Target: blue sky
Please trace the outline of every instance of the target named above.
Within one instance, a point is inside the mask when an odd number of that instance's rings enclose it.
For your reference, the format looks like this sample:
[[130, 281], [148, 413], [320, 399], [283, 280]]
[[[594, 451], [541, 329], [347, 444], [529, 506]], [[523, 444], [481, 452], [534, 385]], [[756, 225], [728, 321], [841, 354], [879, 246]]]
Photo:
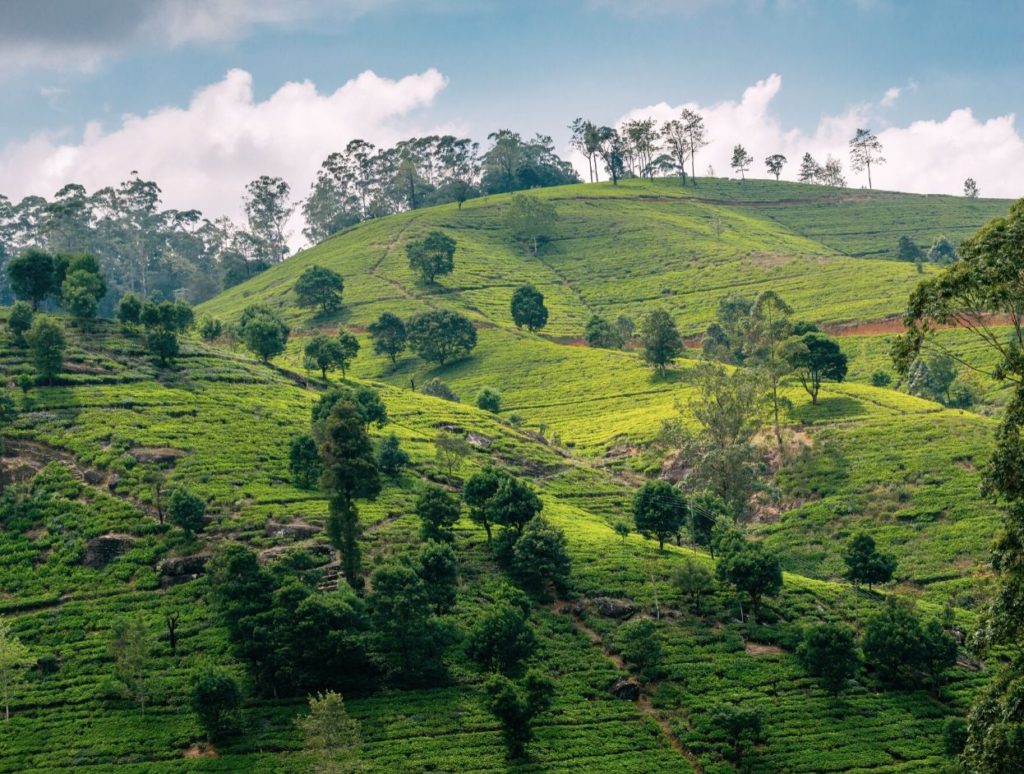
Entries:
[[[6, 1], [0, 36], [0, 86], [6, 113], [0, 127], [0, 192], [20, 195], [32, 188], [33, 164], [45, 166], [62, 148], [82, 163], [65, 164], [60, 171], [74, 176], [80, 167], [95, 185], [104, 168], [101, 152], [116, 155], [117, 143], [86, 149], [91, 139], [123, 130], [125, 113], [142, 116], [168, 108], [188, 109], [195, 93], [223, 81], [231, 69], [250, 74], [253, 104], [265, 103], [287, 82], [310, 81], [319, 95], [329, 95], [367, 69], [392, 82], [435, 68], [446, 84], [358, 129], [385, 142], [395, 131], [455, 128], [482, 139], [499, 126], [549, 134], [564, 145], [567, 123], [578, 114], [611, 124], [633, 111], [658, 104], [709, 106], [742, 99], [743, 91], [775, 73], [782, 79], [761, 119], [778, 121], [777, 139], [795, 131], [809, 148], [841, 154], [841, 144], [825, 140], [823, 125], [852, 113], [878, 130], [907, 128], [920, 121], [946, 122], [953, 110], [971, 108], [972, 127], [1022, 112], [1024, 65], [1017, 38], [1024, 25], [1024, 3], [999, 1], [793, 0], [559, 0], [514, 2], [447, 0], [366, 0], [269, 2], [265, 0], [90, 0], [89, 4], [68, 0]], [[921, 188], [929, 179], [894, 172], [890, 187]], [[1001, 125], [1005, 157], [1017, 154], [1008, 130]], [[124, 158], [110, 158], [108, 175], [123, 175]], [[1008, 196], [1004, 180], [991, 180], [986, 189]], [[348, 139], [341, 114], [338, 145]], [[259, 174], [259, 154], [253, 153], [251, 172]], [[722, 136], [739, 128], [720, 122]], [[292, 186], [304, 190], [309, 181], [296, 179]]]

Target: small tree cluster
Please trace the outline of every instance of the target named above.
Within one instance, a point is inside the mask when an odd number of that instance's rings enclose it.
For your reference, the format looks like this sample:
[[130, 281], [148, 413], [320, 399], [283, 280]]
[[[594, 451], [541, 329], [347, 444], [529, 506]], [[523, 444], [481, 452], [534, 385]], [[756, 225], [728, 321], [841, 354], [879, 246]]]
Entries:
[[251, 305], [244, 310], [237, 324], [238, 335], [247, 348], [259, 357], [264, 364], [269, 363], [270, 359], [284, 352], [291, 330], [272, 309], [263, 305]]

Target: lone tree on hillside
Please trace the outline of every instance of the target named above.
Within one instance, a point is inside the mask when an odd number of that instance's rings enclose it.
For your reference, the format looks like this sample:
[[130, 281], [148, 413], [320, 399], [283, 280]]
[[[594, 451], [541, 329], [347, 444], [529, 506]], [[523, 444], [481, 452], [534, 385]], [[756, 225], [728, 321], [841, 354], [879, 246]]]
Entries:
[[238, 712], [242, 702], [242, 693], [237, 681], [229, 672], [220, 668], [210, 666], [197, 670], [191, 677], [190, 704], [209, 742], [219, 741], [238, 732], [239, 728]]
[[139, 318], [147, 332], [146, 339], [147, 347], [152, 355], [156, 357], [162, 366], [166, 366], [176, 358], [179, 352], [178, 335], [189, 329], [194, 323], [194, 314], [190, 306], [181, 301], [156, 303], [149, 301], [142, 304]]
[[746, 361], [756, 365], [767, 377], [770, 385], [773, 411], [773, 427], [779, 449], [784, 449], [780, 420], [780, 405], [783, 401], [779, 395], [779, 385], [782, 378], [792, 370], [792, 365], [784, 356], [784, 343], [794, 328], [788, 316], [792, 313], [792, 308], [774, 291], [769, 290], [759, 294], [751, 309], [746, 332]]
[[450, 274], [454, 269], [454, 260], [457, 244], [454, 239], [439, 231], [431, 231], [424, 238], [407, 243], [406, 250], [410, 267], [419, 273], [423, 282], [427, 284], [434, 284], [437, 277]]
[[507, 676], [514, 676], [520, 673], [523, 663], [537, 648], [537, 640], [528, 618], [530, 602], [522, 592], [506, 585], [500, 588], [493, 605], [482, 613], [469, 633], [466, 646], [467, 655], [484, 669]]
[[644, 318], [640, 328], [640, 337], [643, 353], [643, 359], [648, 363], [656, 367], [661, 375], [665, 374], [667, 367], [683, 352], [683, 343], [675, 323], [667, 311], [660, 309], [655, 309]]
[[111, 640], [108, 646], [108, 653], [114, 662], [114, 677], [121, 685], [124, 693], [138, 704], [140, 710], [144, 712], [148, 691], [148, 674], [151, 662], [152, 642], [141, 615], [137, 615], [133, 618], [119, 621], [114, 627]]
[[637, 530], [643, 534], [656, 536], [659, 544], [659, 550], [663, 550], [665, 541], [680, 532], [688, 518], [688, 507], [684, 496], [678, 489], [665, 481], [659, 480], [646, 483], [636, 494], [633, 505], [634, 520]]
[[306, 307], [314, 307], [319, 306], [321, 314], [326, 315], [337, 310], [341, 307], [344, 284], [343, 277], [335, 271], [319, 266], [309, 266], [302, 273], [294, 285], [294, 290], [298, 299], [299, 306]]
[[730, 164], [732, 168], [738, 172], [741, 176], [741, 181], [745, 181], [745, 172], [749, 170], [753, 160], [752, 155], [741, 145], [738, 144], [734, 147]]
[[368, 330], [373, 340], [375, 354], [387, 355], [393, 366], [397, 365], [397, 357], [407, 346], [407, 333], [405, 325], [399, 317], [391, 313], [384, 312], [380, 315], [377, 321], [368, 326]]
[[978, 198], [980, 192], [977, 183], [973, 177], [969, 177], [964, 182], [963, 188], [964, 196], [968, 198]]
[[338, 347], [338, 356], [336, 362], [342, 373], [343, 379], [347, 378], [347, 368], [357, 355], [360, 349], [359, 341], [355, 335], [345, 330], [340, 330], [336, 340]]
[[414, 315], [406, 324], [409, 345], [415, 353], [424, 359], [442, 365], [468, 355], [477, 344], [477, 335], [472, 323], [469, 319], [457, 313], [446, 310], [438, 310]]
[[813, 158], [809, 152], [805, 152], [802, 158], [798, 176], [798, 182], [812, 184], [818, 182], [821, 174], [821, 168], [817, 161]]
[[856, 587], [861, 583], [867, 584], [870, 591], [873, 584], [885, 583], [891, 580], [896, 566], [895, 557], [878, 551], [874, 539], [866, 533], [859, 533], [851, 539], [844, 553], [844, 561], [848, 567], [845, 576]]
[[192, 535], [203, 530], [205, 525], [204, 518], [206, 510], [205, 503], [201, 497], [184, 488], [178, 488], [172, 491], [168, 499], [167, 511], [170, 522], [179, 527], [188, 535]]
[[307, 369], [320, 369], [323, 380], [327, 380], [327, 371], [339, 363], [342, 355], [339, 341], [322, 334], [317, 334], [307, 343], [304, 349], [305, 359], [304, 363]]
[[783, 355], [812, 399], [812, 404], [816, 404], [822, 382], [826, 380], [842, 382], [847, 374], [847, 356], [842, 351], [837, 341], [827, 335], [815, 332], [810, 332], [798, 337], [792, 337], [785, 343]]
[[869, 189], [872, 189], [871, 168], [872, 164], [879, 165], [884, 164], [886, 160], [881, 154], [882, 146], [876, 135], [872, 133], [870, 129], [863, 129], [857, 128], [855, 137], [849, 141], [851, 165], [855, 172], [867, 171]]
[[703, 117], [698, 113], [689, 109], [683, 109], [680, 119], [683, 123], [684, 131], [687, 137], [686, 146], [690, 156], [691, 166], [691, 181], [694, 187], [698, 184], [695, 172], [695, 156], [697, 152], [708, 145], [710, 141], [707, 137], [707, 133]]
[[474, 474], [466, 481], [463, 493], [463, 498], [470, 511], [470, 519], [484, 528], [487, 536], [488, 544], [492, 539], [492, 527], [491, 514], [487, 507], [490, 500], [496, 493], [503, 480], [508, 479], [508, 474], [498, 469], [488, 465], [478, 472]]
[[890, 597], [883, 608], [866, 622], [862, 639], [862, 647], [867, 664], [875, 670], [882, 681], [901, 687], [916, 687], [926, 683], [939, 684], [944, 672], [956, 663], [957, 644], [935, 619], [923, 624], [911, 604], [906, 600]]
[[28, 344], [37, 375], [40, 380], [48, 384], [52, 384], [53, 380], [62, 370], [64, 354], [66, 343], [63, 329], [58, 323], [37, 315], [25, 337]]
[[531, 285], [523, 285], [515, 290], [511, 299], [510, 307], [513, 320], [518, 329], [525, 325], [531, 333], [544, 328], [548, 319], [548, 311], [544, 303], [544, 296]]
[[260, 305], [252, 305], [244, 310], [238, 324], [238, 329], [242, 340], [249, 349], [261, 358], [263, 363], [268, 364], [270, 359], [284, 352], [291, 329], [268, 307]]
[[553, 204], [529, 195], [519, 193], [513, 194], [510, 204], [506, 207], [502, 216], [505, 227], [510, 231], [514, 239], [529, 244], [533, 254], [537, 255], [541, 243], [552, 236], [557, 217], [557, 213]]
[[782, 154], [776, 153], [765, 158], [765, 163], [768, 173], [774, 175], [777, 181], [779, 180], [783, 167], [787, 162], [787, 158]]

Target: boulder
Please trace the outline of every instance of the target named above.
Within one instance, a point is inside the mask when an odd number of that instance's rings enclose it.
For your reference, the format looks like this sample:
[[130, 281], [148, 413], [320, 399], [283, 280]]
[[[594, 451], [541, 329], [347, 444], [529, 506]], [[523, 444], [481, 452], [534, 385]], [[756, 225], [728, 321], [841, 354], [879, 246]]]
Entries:
[[89, 469], [83, 473], [83, 478], [86, 483], [92, 485], [96, 485], [102, 482], [103, 478], [103, 474], [98, 471]]
[[628, 619], [638, 612], [638, 607], [630, 602], [609, 598], [597, 598], [591, 601], [598, 615], [604, 617], [622, 620]]
[[627, 678], [620, 678], [613, 683], [609, 690], [611, 694], [617, 698], [631, 701], [635, 701], [640, 697], [641, 687], [635, 680]]
[[93, 569], [102, 569], [132, 547], [135, 538], [123, 535], [108, 534], [91, 539], [86, 544], [82, 564]]
[[474, 447], [483, 450], [487, 450], [493, 445], [493, 441], [489, 438], [481, 434], [471, 431], [467, 435], [467, 442]]
[[144, 463], [167, 464], [173, 463], [179, 458], [185, 455], [183, 451], [178, 449], [167, 447], [137, 447], [129, 450], [129, 455], [133, 457], [137, 462]]
[[159, 566], [160, 574], [166, 578], [178, 578], [191, 579], [197, 577], [205, 572], [205, 567], [210, 557], [206, 554], [166, 558]]
[[265, 527], [265, 531], [268, 536], [278, 538], [287, 538], [296, 540], [310, 538], [322, 531], [322, 528], [300, 522], [284, 523], [284, 524], [272, 521], [268, 521]]

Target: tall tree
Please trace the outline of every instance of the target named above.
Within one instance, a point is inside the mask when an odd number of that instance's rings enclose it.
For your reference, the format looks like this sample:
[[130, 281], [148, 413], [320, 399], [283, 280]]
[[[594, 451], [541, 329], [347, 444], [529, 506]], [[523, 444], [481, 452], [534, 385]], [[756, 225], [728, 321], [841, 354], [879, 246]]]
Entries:
[[570, 143], [577, 151], [587, 159], [589, 182], [598, 182], [597, 156], [600, 144], [599, 130], [593, 123], [578, 116], [570, 125], [571, 135]]
[[407, 333], [405, 325], [399, 317], [391, 313], [383, 312], [376, 321], [368, 326], [368, 330], [373, 340], [375, 353], [387, 355], [393, 366], [397, 365], [397, 357], [407, 346]]
[[979, 189], [977, 183], [973, 177], [969, 177], [964, 180], [963, 188], [964, 196], [971, 199], [978, 198], [979, 194]]
[[678, 534], [686, 522], [688, 513], [687, 503], [681, 492], [666, 481], [659, 480], [646, 483], [636, 494], [633, 505], [633, 515], [637, 530], [643, 534], [655, 536], [659, 544], [659, 550], [663, 550], [665, 541]]
[[257, 241], [257, 255], [270, 263], [278, 263], [288, 255], [287, 235], [284, 229], [289, 218], [294, 210], [294, 206], [289, 202], [290, 186], [282, 178], [263, 175], [247, 184], [243, 203], [250, 231]]
[[468, 355], [477, 344], [477, 335], [472, 323], [469, 319], [455, 312], [443, 310], [415, 314], [406, 324], [409, 345], [415, 353], [426, 360], [443, 365]]
[[805, 152], [802, 158], [798, 176], [799, 183], [817, 183], [821, 174], [821, 168], [817, 161], [813, 158], [809, 152]]
[[423, 282], [429, 284], [433, 284], [438, 276], [449, 275], [454, 269], [454, 257], [457, 245], [455, 240], [442, 232], [432, 231], [421, 239], [412, 241], [406, 244], [406, 251], [410, 267], [419, 273]]
[[802, 385], [811, 397], [812, 404], [816, 405], [822, 382], [826, 380], [842, 382], [845, 378], [847, 371], [847, 356], [842, 351], [837, 341], [827, 335], [815, 332], [810, 332], [798, 337], [793, 337], [786, 342], [782, 354], [783, 358], [796, 373]]
[[643, 349], [643, 357], [646, 362], [656, 367], [663, 376], [667, 368], [683, 352], [683, 343], [675, 323], [666, 310], [656, 309], [649, 313], [644, 319], [640, 328], [640, 338]]
[[698, 185], [695, 173], [695, 156], [697, 152], [708, 145], [710, 141], [707, 136], [707, 132], [703, 117], [698, 113], [689, 109], [684, 109], [681, 114], [681, 118], [687, 138], [687, 147], [690, 155], [691, 165], [691, 180], [694, 186]]
[[780, 452], [783, 448], [780, 420], [780, 405], [779, 386], [781, 379], [793, 368], [784, 356], [783, 344], [792, 332], [792, 324], [789, 319], [792, 309], [775, 291], [763, 291], [756, 299], [751, 309], [749, 323], [747, 327], [746, 362], [755, 363], [766, 376], [771, 387], [774, 432]]
[[765, 158], [765, 163], [768, 173], [774, 175], [777, 181], [779, 180], [782, 170], [787, 161], [786, 155], [776, 153]]
[[139, 705], [141, 711], [145, 712], [145, 706], [148, 695], [148, 675], [151, 664], [152, 643], [144, 622], [140, 614], [132, 618], [119, 621], [114, 627], [111, 641], [108, 646], [108, 653], [114, 663], [114, 677], [121, 685], [125, 693]]
[[49, 385], [62, 369], [66, 343], [63, 328], [56, 322], [37, 315], [25, 337], [28, 344], [34, 365], [39, 379]]
[[871, 168], [873, 164], [877, 166], [885, 163], [886, 159], [881, 155], [882, 146], [876, 135], [872, 133], [870, 129], [864, 129], [858, 128], [855, 135], [849, 142], [851, 165], [855, 172], [867, 171], [869, 189], [872, 188]]
[[484, 685], [488, 708], [501, 723], [506, 746], [507, 757], [511, 760], [521, 758], [525, 752], [525, 747], [532, 738], [535, 717], [550, 708], [554, 687], [552, 681], [537, 671], [530, 670], [522, 683], [518, 684], [499, 674], [492, 675]]
[[677, 118], [664, 123], [661, 130], [661, 134], [673, 164], [680, 177], [680, 184], [685, 185], [687, 176], [686, 169], [686, 163], [689, 156], [689, 134], [685, 123]]
[[37, 311], [39, 304], [49, 296], [58, 294], [59, 290], [54, 259], [52, 255], [36, 248], [29, 248], [15, 258], [7, 262], [6, 271], [10, 286], [16, 298], [27, 301], [31, 304], [33, 311]]
[[523, 285], [515, 290], [511, 299], [510, 308], [513, 321], [518, 329], [524, 326], [532, 333], [545, 327], [548, 317], [548, 311], [544, 303], [544, 295], [531, 285]]
[[321, 314], [326, 315], [340, 308], [344, 286], [344, 281], [341, 275], [334, 271], [320, 266], [308, 266], [294, 283], [294, 291], [297, 297], [298, 304], [303, 307], [314, 307], [319, 306]]
[[558, 218], [557, 211], [552, 203], [527, 194], [515, 194], [502, 214], [502, 219], [505, 226], [516, 240], [529, 244], [534, 255], [538, 253], [540, 243], [551, 238]]
[[362, 744], [359, 722], [350, 717], [345, 707], [343, 697], [337, 693], [330, 691], [309, 696], [309, 713], [298, 717], [295, 722], [303, 741], [303, 749], [312, 764], [313, 771], [317, 774], [352, 774], [364, 769], [358, 755]]
[[741, 174], [741, 181], [745, 181], [745, 172], [749, 170], [753, 160], [752, 155], [741, 145], [734, 146], [730, 164], [732, 168]]

